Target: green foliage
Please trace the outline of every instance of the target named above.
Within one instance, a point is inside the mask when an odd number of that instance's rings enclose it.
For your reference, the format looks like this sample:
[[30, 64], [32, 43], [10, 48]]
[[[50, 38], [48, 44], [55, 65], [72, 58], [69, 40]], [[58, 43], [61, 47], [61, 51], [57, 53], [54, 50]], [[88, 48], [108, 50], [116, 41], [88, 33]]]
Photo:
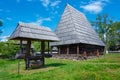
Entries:
[[114, 26], [113, 30], [111, 30], [111, 34], [112, 33], [116, 34], [114, 35], [118, 37], [115, 38], [118, 38], [120, 41], [120, 22], [116, 22], [112, 25]]
[[32, 46], [34, 46], [35, 51], [40, 52], [41, 50], [41, 42], [32, 42]]
[[100, 37], [106, 45], [106, 49], [111, 49], [115, 50], [115, 49], [117, 45], [116, 45], [119, 40], [120, 40], [120, 36], [117, 35], [120, 35], [120, 22], [113, 22], [113, 20], [112, 19], [108, 17], [108, 14], [100, 15], [101, 14], [97, 15], [96, 20], [97, 21], [92, 22], [92, 25], [95, 26], [95, 29], [98, 33]]
[[14, 43], [16, 42], [12, 41], [9, 41], [5, 42], [0, 42], [0, 51], [1, 55], [2, 55], [8, 58], [16, 54], [19, 50], [19, 46]]
[[103, 36], [108, 34], [106, 33], [109, 33], [109, 29], [110, 30], [112, 26], [111, 26], [113, 22], [112, 19], [111, 20], [108, 16], [108, 14], [100, 15], [101, 14], [97, 15], [96, 19], [97, 20], [93, 22], [93, 26], [97, 27], [96, 28], [96, 32], [97, 31], [104, 42], [106, 43], [106, 38]]
[[45, 51], [48, 51], [48, 42], [45, 42]]
[[[32, 46], [34, 46], [35, 51], [40, 52], [41, 50], [41, 42], [37, 42], [33, 41], [32, 44]], [[48, 49], [48, 42], [45, 42], [45, 51], [49, 50]]]
[[17, 70], [18, 64], [17, 60], [13, 61], [5, 60], [0, 60], [0, 64], [3, 64], [0, 67], [0, 80], [119, 80], [120, 78], [120, 54], [110, 54], [97, 58], [88, 60], [78, 61], [69, 60], [51, 59], [45, 59], [46, 63], [44, 68], [29, 70], [25, 70], [25, 65], [23, 60], [20, 61], [20, 75], [17, 74]]
[[120, 40], [120, 22], [115, 22], [110, 26], [112, 26], [109, 31], [108, 36], [108, 44], [107, 42], [108, 47], [115, 50], [116, 46], [117, 48], [118, 43]]

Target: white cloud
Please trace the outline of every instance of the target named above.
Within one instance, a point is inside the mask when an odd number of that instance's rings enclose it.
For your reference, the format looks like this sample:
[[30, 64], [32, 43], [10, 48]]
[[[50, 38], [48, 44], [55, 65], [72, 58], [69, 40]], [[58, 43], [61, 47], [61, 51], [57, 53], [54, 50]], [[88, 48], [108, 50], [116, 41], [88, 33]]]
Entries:
[[50, 0], [39, 0], [41, 1], [43, 6], [47, 8], [49, 6], [53, 7], [58, 5], [61, 1], [59, 0], [57, 0], [53, 2]]
[[39, 0], [41, 1], [43, 6], [46, 7], [48, 7], [49, 3], [50, 5], [50, 0]]
[[8, 41], [8, 39], [9, 35], [7, 36], [1, 36], [0, 38], [0, 42], [4, 42]]
[[94, 14], [99, 13], [100, 13], [105, 5], [106, 2], [109, 2], [109, 0], [100, 0], [96, 1], [93, 1], [86, 5], [82, 6], [79, 7], [82, 8], [87, 11], [92, 13], [96, 13]]
[[55, 11], [58, 7], [59, 9], [59, 5], [61, 2], [61, 0], [53, 0], [55, 1], [49, 0], [40, 0], [42, 5], [46, 8], [46, 11], [49, 11], [50, 9], [51, 14], [59, 14], [57, 13], [59, 12]]
[[57, 5], [62, 1], [58, 0], [57, 1], [51, 2], [51, 6], [53, 7]]
[[102, 11], [102, 3], [100, 2], [96, 2], [83, 6], [80, 7], [84, 9], [87, 11], [94, 13], [98, 13]]
[[41, 25], [43, 25], [41, 24], [45, 21], [51, 21], [51, 18], [39, 18], [37, 21], [33, 22], [32, 23], [32, 24]]
[[51, 10], [51, 14], [58, 14], [58, 11], [54, 11], [52, 12]]

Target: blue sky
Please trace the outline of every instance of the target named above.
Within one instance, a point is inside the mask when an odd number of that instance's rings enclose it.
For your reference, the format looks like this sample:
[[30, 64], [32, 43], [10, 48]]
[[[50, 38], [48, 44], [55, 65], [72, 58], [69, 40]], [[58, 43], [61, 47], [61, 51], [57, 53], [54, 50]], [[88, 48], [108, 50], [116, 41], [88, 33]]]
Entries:
[[95, 20], [96, 14], [102, 14], [106, 13], [110, 15], [108, 16], [112, 18], [116, 21], [120, 21], [120, 0], [0, 0], [0, 21], [1, 19], [3, 23], [3, 27], [1, 29], [4, 31], [3, 32], [0, 37], [1, 42], [6, 40], [6, 37], [10, 36], [15, 29], [17, 25], [17, 24], [20, 20], [22, 22], [33, 23], [44, 26], [48, 26], [50, 28], [54, 31], [59, 21], [64, 9], [66, 5], [67, 2], [69, 4], [78, 10], [84, 13], [90, 22], [91, 21]]

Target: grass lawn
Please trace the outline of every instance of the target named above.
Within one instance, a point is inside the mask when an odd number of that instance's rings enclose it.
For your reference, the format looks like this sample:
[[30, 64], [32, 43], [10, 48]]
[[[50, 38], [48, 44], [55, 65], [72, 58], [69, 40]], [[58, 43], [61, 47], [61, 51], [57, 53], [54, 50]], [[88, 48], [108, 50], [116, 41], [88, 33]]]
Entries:
[[24, 62], [22, 59], [20, 62], [20, 75], [17, 74], [17, 67], [18, 61], [16, 60], [12, 61], [8, 60], [0, 60], [0, 80], [120, 80], [120, 54], [107, 54], [107, 55], [97, 58], [87, 60], [77, 61], [68, 60], [50, 59], [46, 59], [45, 68], [35, 69], [29, 70], [25, 70], [24, 67]]

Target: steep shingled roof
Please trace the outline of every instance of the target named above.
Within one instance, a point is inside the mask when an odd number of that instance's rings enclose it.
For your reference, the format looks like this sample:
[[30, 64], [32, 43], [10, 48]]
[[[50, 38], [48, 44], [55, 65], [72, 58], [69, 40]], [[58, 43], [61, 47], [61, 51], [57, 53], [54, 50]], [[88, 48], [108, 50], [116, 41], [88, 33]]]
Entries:
[[98, 35], [94, 30], [85, 16], [82, 12], [80, 12], [68, 4], [67, 4], [65, 9], [62, 15], [59, 23], [57, 27], [55, 32], [58, 37], [59, 37], [60, 41], [61, 42], [51, 42], [50, 44], [51, 46], [64, 45], [71, 44], [82, 43], [96, 45], [105, 46], [105, 45], [101, 40]]
[[15, 31], [14, 31], [10, 37], [10, 39], [26, 39], [39, 40], [54, 41], [59, 41], [59, 40], [55, 33], [52, 32], [50, 28], [46, 27], [39, 26], [34, 24], [28, 23], [19, 22], [17, 27]]

